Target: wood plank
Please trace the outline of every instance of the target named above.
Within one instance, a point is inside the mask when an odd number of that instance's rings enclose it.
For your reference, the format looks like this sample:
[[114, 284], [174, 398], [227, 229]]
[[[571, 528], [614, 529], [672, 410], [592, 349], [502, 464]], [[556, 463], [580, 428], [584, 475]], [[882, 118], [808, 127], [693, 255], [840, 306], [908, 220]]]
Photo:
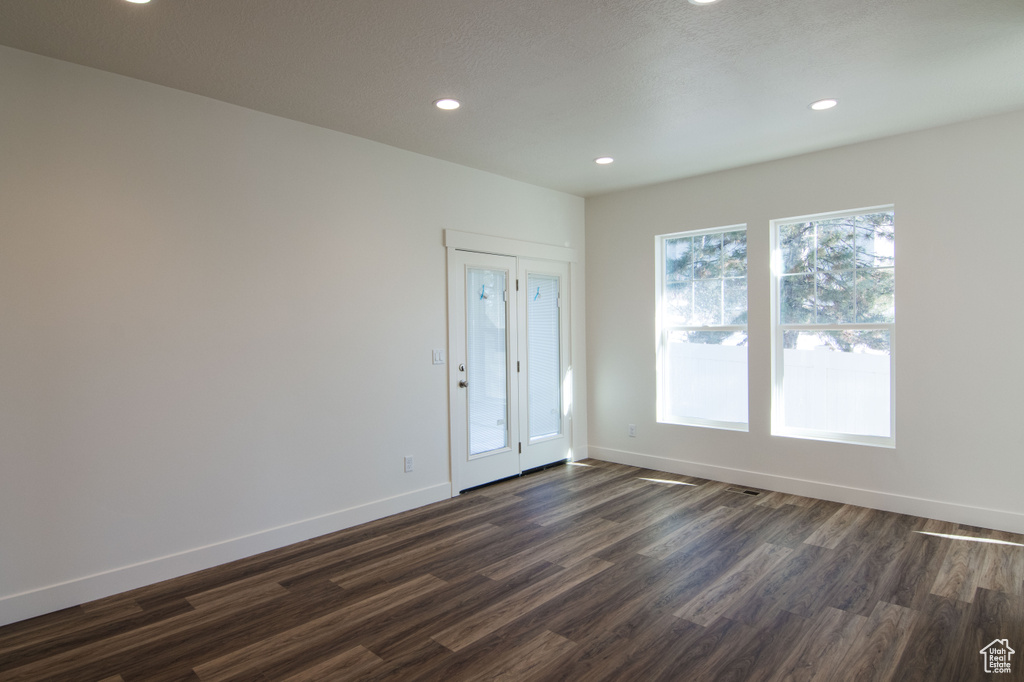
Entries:
[[717, 664], [701, 670], [697, 675], [710, 677], [710, 673], [716, 673], [712, 679], [721, 680], [744, 680], [744, 682], [762, 682], [768, 679], [781, 664], [787, 653], [799, 640], [801, 633], [807, 628], [807, 619], [785, 611], [776, 611], [771, 618], [753, 629], [752, 635], [742, 642], [738, 642], [729, 655], [720, 657]]
[[773, 529], [771, 533], [765, 536], [765, 541], [773, 544], [795, 548], [802, 544], [804, 540], [817, 530], [834, 512], [836, 508], [842, 506], [837, 503], [824, 501], [820, 501], [816, 504], [796, 506], [788, 505], [781, 508], [786, 514], [778, 516], [773, 524]]
[[518, 593], [483, 610], [454, 626], [432, 635], [431, 638], [453, 651], [458, 651], [499, 629], [537, 607], [569, 590], [613, 565], [597, 558], [589, 558], [550, 577], [530, 585]]
[[429, 634], [450, 628], [537, 582], [541, 581], [562, 571], [560, 567], [550, 564], [539, 564], [502, 582], [498, 582], [476, 575], [451, 583], [445, 589], [432, 593], [430, 597], [407, 603], [400, 612], [394, 612], [387, 618], [376, 619], [360, 628], [358, 640], [379, 656], [390, 661], [401, 655], [405, 649], [417, 647], [422, 639], [429, 639]]
[[1018, 577], [1024, 573], [1024, 547], [995, 544], [982, 544], [980, 548], [984, 556], [978, 577], [978, 586], [987, 589], [1020, 596], [1024, 594], [1022, 587], [1024, 583]]
[[824, 523], [803, 542], [829, 549], [835, 549], [844, 538], [867, 518], [868, 512], [867, 508], [850, 505], [843, 505]]
[[1024, 679], [1024, 664], [1020, 663], [1021, 648], [1016, 644], [1024, 640], [1024, 600], [1016, 595], [979, 588], [973, 601], [967, 605], [969, 610], [956, 637], [956, 645], [949, 651], [947, 663], [950, 679], [966, 680], [992, 678], [983, 674], [983, 660], [980, 652], [982, 648], [997, 639], [1008, 639], [1018, 653], [1011, 659], [1013, 675], [999, 677], [1013, 680]]
[[842, 584], [848, 574], [856, 567], [856, 563], [861, 554], [857, 546], [852, 543], [841, 543], [838, 548], [822, 552], [814, 563], [803, 572], [792, 590], [788, 590], [779, 600], [780, 608], [808, 618], [812, 617], [823, 608], [828, 606], [828, 598], [836, 588]]
[[[756, 584], [752, 590], [748, 592], [743, 600], [738, 601], [724, 615], [728, 618], [753, 625], [767, 617], [774, 610], [799, 604], [798, 599], [804, 596], [808, 589], [807, 577], [814, 575], [813, 569], [820, 565], [829, 554], [828, 550], [813, 545], [801, 545], [794, 550], [774, 571]], [[820, 613], [820, 611], [804, 611], [810, 613]]]
[[[776, 491], [769, 491], [757, 497], [754, 504], [758, 506], [764, 506], [772, 508], [780, 508], [786, 505], [801, 507], [812, 507], [822, 501], [793, 494], [789, 494]], [[734, 486], [744, 490], [746, 486]]]
[[[191, 669], [196, 665], [257, 642], [271, 638], [311, 620], [346, 607], [353, 602], [366, 596], [346, 593], [328, 580], [313, 584], [309, 583], [290, 589], [287, 597], [255, 606], [247, 610], [228, 612], [196, 612], [200, 619], [190, 627], [159, 642], [150, 642], [126, 652], [113, 659], [126, 679], [150, 682], [176, 682], [182, 679], [200, 679]], [[203, 615], [216, 615], [205, 619]]]
[[721, 527], [737, 516], [740, 512], [733, 508], [727, 507], [719, 507], [707, 512], [692, 512], [684, 522], [679, 523], [677, 529], [666, 536], [660, 536], [653, 542], [639, 549], [637, 553], [657, 559], [664, 559], [691, 543], [699, 539], [709, 532]]
[[895, 679], [905, 682], [932, 682], [943, 678], [950, 669], [950, 655], [965, 643], [960, 639], [962, 631], [961, 625], [970, 607], [967, 603], [932, 595], [916, 622], [909, 638], [911, 645], [904, 650], [895, 671]]
[[593, 544], [601, 538], [606, 539], [613, 537], [619, 539], [632, 532], [630, 528], [618, 523], [599, 518], [585, 519], [574, 526], [569, 538], [562, 534], [553, 535], [518, 552], [482, 568], [478, 572], [495, 580], [502, 580], [513, 574], [539, 562], [561, 563], [567, 562], [571, 565], [571, 556], [587, 557], [592, 551]]
[[166, 617], [173, 613], [145, 613], [134, 599], [120, 599], [115, 604], [91, 608], [85, 604], [27, 621], [16, 623], [0, 629], [0, 671], [10, 667], [16, 656], [24, 663], [43, 656], [50, 656], [80, 645], [104, 633], [118, 629], [121, 622], [136, 625]]
[[755, 583], [773, 571], [793, 550], [769, 544], [764, 544], [746, 556], [729, 569], [714, 583], [706, 589], [697, 597], [675, 611], [674, 615], [699, 625], [706, 626], [716, 620], [738, 601], [742, 600]]
[[357, 646], [351, 649], [287, 677], [283, 682], [318, 682], [331, 679], [342, 680], [346, 679], [351, 680], [358, 679], [370, 673], [384, 664], [383, 660], [362, 646]]
[[414, 679], [430, 680], [428, 671], [436, 670], [438, 666], [451, 659], [452, 653], [448, 649], [428, 638], [416, 640], [415, 644], [385, 659], [384, 665], [377, 670], [364, 674], [359, 682], [407, 682]]
[[932, 594], [942, 597], [968, 602], [972, 601], [982, 573], [981, 557], [982, 553], [977, 551], [977, 544], [962, 540], [945, 540], [949, 544], [949, 548], [944, 558], [931, 590]]
[[888, 515], [889, 522], [872, 534], [870, 542], [860, 544], [865, 548], [850, 571], [846, 572], [844, 580], [833, 589], [826, 602], [831, 606], [866, 616], [870, 614], [881, 593], [892, 592], [892, 585], [898, 578], [899, 558], [913, 540], [911, 528], [917, 523], [915, 518], [902, 515]]
[[280, 598], [289, 594], [288, 590], [278, 583], [260, 581], [252, 586], [240, 586], [235, 590], [226, 590], [222, 587], [185, 598], [196, 610], [241, 609]]
[[178, 634], [194, 626], [199, 617], [193, 610], [185, 613], [113, 634], [104, 631], [105, 636], [79, 643], [73, 648], [64, 648], [50, 656], [34, 658], [26, 662], [23, 656], [9, 655], [0, 661], [0, 670], [4, 671], [4, 682], [31, 681], [62, 676], [69, 677], [71, 671], [89, 664], [99, 664], [105, 659], [144, 645], [149, 642]]
[[504, 656], [474, 675], [472, 679], [489, 680], [496, 682], [519, 682], [523, 680], [542, 679], [546, 669], [563, 654], [573, 651], [577, 645], [573, 642], [552, 632], [546, 630], [524, 645], [512, 649]]
[[727, 552], [714, 552], [709, 554], [684, 556], [671, 561], [658, 562], [636, 572], [636, 578], [630, 581], [629, 588], [617, 591], [616, 607], [594, 609], [587, 619], [561, 631], [576, 639], [583, 637], [598, 637], [603, 631], [634, 639], [643, 638], [643, 629], [654, 619], [665, 619], [670, 616], [676, 630], [681, 629], [680, 623], [689, 623], [673, 614], [675, 610], [697, 598], [720, 578], [728, 566], [734, 565], [735, 557]]
[[362, 564], [335, 574], [331, 580], [345, 589], [352, 589], [382, 581], [389, 575], [396, 573], [414, 573], [425, 564], [438, 558], [457, 554], [460, 550], [477, 541], [496, 536], [503, 536], [503, 530], [490, 524], [483, 524], [460, 532], [440, 536], [428, 542], [416, 543], [403, 552], [404, 563], [398, 565], [390, 554], [385, 554], [375, 561]]
[[697, 555], [672, 562], [662, 562], [638, 555], [618, 563], [577, 588], [565, 600], [553, 602], [549, 605], [549, 612], [539, 612], [539, 620], [554, 631], [576, 641], [597, 637], [603, 632], [618, 631], [643, 611], [655, 616], [668, 613], [697, 594], [703, 587], [712, 583], [721, 574], [721, 565], [729, 559], [718, 552], [710, 555]]
[[[651, 524], [645, 527], [630, 525], [634, 532], [622, 539], [609, 545], [594, 554], [599, 557], [614, 563], [627, 560], [636, 555], [645, 548], [657, 544], [663, 540], [667, 534], [677, 530], [691, 522], [704, 512], [691, 510], [681, 510], [677, 514]], [[672, 551], [675, 552], [680, 547], [674, 547]]]
[[978, 588], [969, 616], [970, 625], [979, 631], [984, 645], [995, 639], [1012, 637], [1014, 642], [1024, 641], [1024, 601], [1015, 594]]
[[83, 613], [91, 615], [114, 619], [129, 615], [142, 613], [143, 609], [135, 598], [123, 594], [119, 594], [114, 596], [85, 603], [79, 607]]
[[825, 680], [840, 679], [840, 664], [869, 618], [837, 609], [826, 607], [805, 627], [801, 636], [789, 650], [787, 656], [774, 670], [768, 679], [777, 682], [809, 682], [813, 680]]
[[888, 588], [879, 594], [879, 599], [899, 605], [917, 609], [921, 608], [929, 596], [950, 545], [949, 541], [926, 535], [911, 533], [906, 546], [894, 569]]
[[551, 671], [551, 679], [571, 679], [575, 682], [587, 682], [591, 680], [654, 680], [663, 678], [668, 675], [678, 654], [689, 649], [692, 643], [704, 633], [706, 629], [669, 614], [663, 614], [657, 618], [645, 618], [645, 614], [637, 614], [640, 625], [627, 629], [602, 630], [597, 636], [585, 639], [574, 659], [560, 661], [559, 666]]
[[858, 682], [870, 680], [892, 680], [900, 659], [908, 644], [917, 616], [917, 611], [883, 602], [878, 602], [838, 667], [844, 679]]
[[742, 643], [749, 641], [756, 632], [755, 628], [723, 617], [707, 628], [702, 628], [697, 636], [688, 642], [688, 646], [682, 647], [665, 663], [662, 674], [656, 679], [667, 681], [708, 679], [713, 676], [706, 671], [714, 670], [728, 660], [733, 650]]
[[420, 577], [290, 629], [273, 637], [236, 650], [231, 653], [194, 667], [195, 673], [205, 682], [216, 680], [225, 680], [248, 670], [262, 668], [280, 659], [292, 657], [302, 651], [314, 649], [336, 636], [336, 630], [340, 628], [351, 629], [385, 611], [399, 607], [404, 603], [443, 587], [446, 583], [429, 574]]
[[338, 570], [337, 566], [346, 566], [358, 561], [361, 556], [378, 556], [408, 540], [399, 536], [381, 534], [336, 549], [326, 550], [301, 558], [297, 558], [284, 564], [208, 589], [195, 592], [186, 596], [186, 600], [195, 607], [199, 608], [204, 604], [213, 604], [224, 603], [223, 598], [254, 589], [256, 594], [264, 587], [271, 592], [275, 590], [274, 586], [282, 587], [280, 583], [285, 580], [295, 581], [300, 578], [314, 573], [321, 569]]
[[613, 487], [609, 486], [605, 495], [595, 495], [591, 489], [584, 495], [577, 495], [549, 511], [534, 518], [534, 522], [542, 526], [554, 524], [590, 511], [613, 502], [636, 495], [648, 488], [642, 481], [638, 481], [634, 478]]

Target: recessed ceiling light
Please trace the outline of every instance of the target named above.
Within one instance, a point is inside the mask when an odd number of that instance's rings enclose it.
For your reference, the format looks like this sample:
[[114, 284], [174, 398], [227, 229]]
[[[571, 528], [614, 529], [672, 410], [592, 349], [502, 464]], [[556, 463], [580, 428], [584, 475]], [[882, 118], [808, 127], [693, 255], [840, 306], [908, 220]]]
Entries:
[[444, 98], [436, 101], [434, 103], [437, 108], [444, 110], [453, 110], [458, 109], [462, 104], [457, 100], [449, 98]]
[[706, 5], [711, 4], [719, 0], [689, 0], [690, 3], [696, 5]]
[[610, 164], [615, 160], [611, 157], [606, 156], [600, 157], [595, 159], [595, 163], [601, 165], [605, 165]]
[[830, 109], [834, 107], [838, 104], [837, 100], [833, 99], [825, 99], [814, 102], [810, 106], [811, 109], [817, 111], [821, 111]]
[[136, 4], [146, 4], [150, 2], [150, 0], [127, 0], [125, 1], [130, 2]]

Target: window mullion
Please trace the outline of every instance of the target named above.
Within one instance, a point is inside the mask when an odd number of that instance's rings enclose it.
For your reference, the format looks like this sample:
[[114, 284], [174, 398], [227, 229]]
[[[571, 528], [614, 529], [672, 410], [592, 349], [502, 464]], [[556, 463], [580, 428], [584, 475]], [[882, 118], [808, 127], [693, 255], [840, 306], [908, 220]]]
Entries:
[[893, 323], [855, 323], [811, 324], [787, 323], [785, 324], [779, 324], [778, 327], [787, 331], [830, 331], [834, 330], [841, 331], [855, 331], [888, 330], [893, 328]]
[[818, 228], [815, 222], [814, 227], [812, 270], [811, 269], [814, 295], [814, 322], [818, 323], [818, 313], [820, 308], [820, 304], [818, 292], [818, 265], [817, 261], [818, 247]]

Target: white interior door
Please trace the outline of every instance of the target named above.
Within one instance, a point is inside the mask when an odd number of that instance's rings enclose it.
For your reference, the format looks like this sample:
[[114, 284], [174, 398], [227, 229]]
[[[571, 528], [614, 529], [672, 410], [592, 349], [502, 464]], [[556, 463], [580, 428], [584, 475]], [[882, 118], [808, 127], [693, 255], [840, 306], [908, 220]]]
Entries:
[[568, 297], [569, 264], [449, 249], [449, 383], [451, 418], [451, 452], [453, 493], [519, 474], [529, 469], [567, 459], [571, 454], [571, 393]]
[[516, 258], [454, 250], [449, 264], [451, 343], [450, 391], [453, 396], [452, 433], [452, 473], [455, 492], [519, 474], [518, 382], [513, 380], [516, 357], [516, 298], [515, 294]]
[[571, 392], [568, 299], [569, 268], [567, 263], [519, 258], [518, 266], [519, 298], [518, 313], [520, 409], [519, 424], [522, 449], [520, 464], [522, 471], [564, 460], [571, 456], [570, 447]]

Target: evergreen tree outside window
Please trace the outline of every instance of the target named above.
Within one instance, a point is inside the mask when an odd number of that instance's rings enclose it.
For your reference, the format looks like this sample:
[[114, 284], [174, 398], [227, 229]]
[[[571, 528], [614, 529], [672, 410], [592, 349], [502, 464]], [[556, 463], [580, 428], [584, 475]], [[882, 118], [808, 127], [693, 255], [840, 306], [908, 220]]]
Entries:
[[656, 240], [658, 267], [657, 298], [657, 418], [658, 422], [748, 430], [747, 333], [747, 258], [746, 225], [739, 225], [715, 229], [658, 236]]
[[893, 351], [895, 339], [895, 223], [892, 206], [773, 221], [773, 404], [773, 434], [885, 446], [894, 446], [893, 381]]

